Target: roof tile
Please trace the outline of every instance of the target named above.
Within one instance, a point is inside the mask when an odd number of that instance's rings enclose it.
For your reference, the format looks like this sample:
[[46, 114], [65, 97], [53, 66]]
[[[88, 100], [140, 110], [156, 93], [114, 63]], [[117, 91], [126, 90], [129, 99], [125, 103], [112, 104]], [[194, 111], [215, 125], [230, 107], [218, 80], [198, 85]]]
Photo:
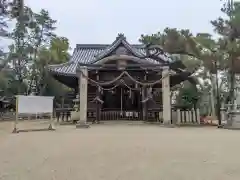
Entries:
[[[139, 44], [135, 44], [131, 45], [127, 42], [124, 36], [120, 36], [116, 38], [116, 39], [111, 45], [103, 44], [77, 44], [77, 45], [69, 62], [57, 65], [51, 65], [47, 68], [52, 72], [65, 75], [76, 75], [76, 70], [78, 63], [90, 64], [93, 63], [106, 56], [110, 53], [122, 43], [122, 44], [136, 56], [139, 57], [143, 57], [146, 53], [144, 47], [144, 45]], [[160, 58], [164, 61], [169, 62], [173, 61], [169, 54], [165, 53], [167, 54], [161, 55], [160, 54]], [[145, 60], [147, 60], [153, 63], [160, 64], [156, 60], [150, 59], [149, 58]]]

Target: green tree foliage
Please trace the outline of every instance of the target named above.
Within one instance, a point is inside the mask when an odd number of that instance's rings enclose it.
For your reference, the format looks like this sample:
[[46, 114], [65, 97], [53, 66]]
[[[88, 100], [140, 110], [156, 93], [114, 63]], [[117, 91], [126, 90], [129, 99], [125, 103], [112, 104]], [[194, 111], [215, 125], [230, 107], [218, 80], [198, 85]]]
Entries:
[[60, 91], [66, 89], [64, 86], [59, 83], [52, 78], [48, 71], [44, 68], [48, 65], [53, 64], [58, 64], [66, 62], [69, 60], [70, 56], [68, 52], [69, 48], [69, 44], [68, 39], [67, 39], [63, 37], [56, 37], [51, 40], [50, 47], [48, 48], [42, 48], [39, 52], [38, 60], [36, 62], [36, 66], [38, 69], [39, 75], [37, 76], [41, 76], [41, 79], [39, 80], [37, 85], [39, 89], [38, 90], [39, 94], [42, 94], [47, 95], [47, 94], [51, 95], [54, 93], [59, 95], [60, 96], [64, 92]]
[[222, 10], [221, 8], [221, 10], [224, 14], [224, 16], [217, 19], [211, 22], [214, 27], [214, 29], [218, 34], [220, 36], [219, 41], [219, 48], [221, 51], [225, 59], [227, 72], [225, 74], [229, 77], [227, 81], [225, 81], [226, 86], [225, 84], [226, 90], [227, 88], [229, 92], [228, 94], [227, 101], [233, 103], [234, 99], [235, 99], [234, 94], [235, 84], [237, 79], [235, 77], [235, 73], [239, 73], [240, 71], [240, 60], [239, 62], [240, 53], [239, 49], [240, 45], [240, 40], [239, 42], [240, 34], [240, 2], [234, 2], [229, 0], [224, 3]]
[[7, 1], [5, 1], [5, 15], [17, 20], [16, 21], [15, 27], [9, 36], [14, 42], [9, 46], [9, 53], [3, 58], [5, 65], [10, 65], [8, 70], [1, 72], [0, 77], [0, 89], [7, 90], [8, 94], [29, 94], [34, 92], [38, 94], [51, 95], [60, 94], [64, 94], [66, 88], [52, 78], [46, 69], [46, 66], [50, 64], [56, 64], [68, 61], [70, 56], [68, 52], [69, 48], [69, 43], [67, 38], [63, 37], [58, 37], [55, 33], [55, 28], [56, 20], [54, 20], [50, 17], [49, 12], [43, 9], [38, 13], [34, 12], [28, 7], [23, 7], [22, 13], [20, 7], [21, 0]]
[[7, 24], [7, 20], [9, 13], [9, 8], [10, 2], [7, 0], [0, 0], [0, 36], [3, 37], [1, 36], [6, 36], [7, 32], [8, 25]]
[[187, 55], [195, 57], [198, 56], [199, 51], [197, 47], [195, 42], [192, 37], [193, 37], [189, 30], [185, 29], [179, 30], [175, 28], [165, 28], [163, 32], [157, 32], [156, 34], [148, 35], [141, 35], [139, 41], [143, 43], [144, 44], [157, 44], [162, 46], [163, 50], [171, 54], [178, 54]]
[[[228, 99], [232, 101], [234, 95], [233, 91], [235, 82], [235, 77], [234, 72], [240, 72], [240, 53], [239, 49], [240, 45], [239, 43], [240, 31], [240, 2], [236, 2], [230, 1], [225, 2], [221, 10], [225, 15], [211, 22], [215, 30], [218, 34], [220, 38], [214, 39], [209, 33], [199, 33], [195, 36], [188, 30], [178, 30], [174, 28], [167, 28], [162, 32], [150, 35], [142, 35], [139, 41], [145, 44], [152, 43], [161, 45], [164, 50], [172, 54], [181, 54], [180, 58], [187, 67], [192, 66], [198, 67], [199, 70], [197, 74], [204, 81], [200, 84], [203, 91], [209, 91], [209, 86], [213, 90], [213, 95], [216, 95], [216, 90], [214, 86], [216, 83], [215, 75], [217, 71], [221, 75], [216, 78], [219, 79], [220, 92], [225, 98], [229, 91]], [[199, 62], [195, 59], [199, 59]]]
[[[7, 22], [9, 15], [9, 5], [10, 1], [6, 0], [0, 0], [0, 44], [2, 41], [4, 37], [5, 39], [8, 35], [8, 26]], [[6, 55], [4, 51], [3, 52], [3, 48], [4, 47], [0, 46], [0, 71], [4, 68], [7, 63], [6, 59]]]
[[189, 109], [196, 108], [198, 102], [199, 102], [201, 95], [200, 91], [197, 89], [195, 85], [188, 83], [184, 83], [184, 84], [180, 91], [179, 92], [178, 97], [177, 95], [176, 101], [177, 105], [178, 105], [185, 108]]
[[[39, 57], [44, 53], [44, 49], [48, 48], [50, 45], [50, 43], [55, 36], [54, 31], [56, 29], [55, 25], [56, 21], [52, 19], [51, 18], [48, 11], [42, 10], [41, 9], [40, 13], [33, 13], [33, 20], [29, 25], [29, 46], [31, 50], [30, 56], [31, 60], [31, 64], [30, 68], [31, 70], [29, 74], [27, 75], [30, 77], [29, 90], [29, 94], [31, 90], [33, 85], [40, 88], [39, 85], [42, 80], [43, 76], [43, 70], [45, 65], [47, 65], [45, 62], [47, 60], [42, 60], [44, 59]], [[43, 62], [40, 62], [40, 59], [43, 61]]]
[[[167, 28], [162, 32], [164, 33], [159, 32], [155, 34], [149, 35], [141, 35], [140, 42], [144, 43], [145, 44], [157, 44], [161, 46], [167, 52], [173, 55], [176, 54], [179, 56], [174, 56], [177, 60], [181, 60], [185, 65], [189, 71], [193, 72], [195, 70], [201, 65], [201, 61], [198, 59], [194, 57], [196, 56], [200, 56], [200, 52], [199, 48], [194, 40], [192, 35], [189, 30], [178, 30], [174, 28]], [[181, 85], [178, 85], [172, 88], [172, 90], [177, 91], [177, 95], [176, 99], [178, 104], [180, 104], [180, 105], [188, 108], [192, 108], [193, 107], [189, 104], [196, 104], [195, 100], [199, 100], [199, 95], [196, 91], [197, 89], [192, 87], [194, 86], [192, 84], [190, 87], [189, 83], [185, 82]], [[190, 97], [192, 96], [196, 95], [195, 96], [197, 97]], [[186, 96], [189, 95], [189, 98]]]

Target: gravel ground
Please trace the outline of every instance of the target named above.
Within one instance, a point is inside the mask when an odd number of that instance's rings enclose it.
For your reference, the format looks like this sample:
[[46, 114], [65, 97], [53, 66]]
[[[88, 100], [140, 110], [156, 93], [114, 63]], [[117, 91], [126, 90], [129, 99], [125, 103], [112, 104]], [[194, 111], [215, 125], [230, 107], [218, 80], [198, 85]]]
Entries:
[[57, 127], [57, 131], [53, 132], [33, 132], [14, 134], [10, 134], [12, 126], [9, 122], [0, 123], [0, 179], [7, 180], [114, 180], [239, 180], [240, 176], [240, 143], [239, 143], [240, 132], [213, 128], [165, 128], [154, 125], [129, 125], [125, 124], [109, 125], [95, 125], [88, 129], [77, 129], [73, 126], [63, 126]]

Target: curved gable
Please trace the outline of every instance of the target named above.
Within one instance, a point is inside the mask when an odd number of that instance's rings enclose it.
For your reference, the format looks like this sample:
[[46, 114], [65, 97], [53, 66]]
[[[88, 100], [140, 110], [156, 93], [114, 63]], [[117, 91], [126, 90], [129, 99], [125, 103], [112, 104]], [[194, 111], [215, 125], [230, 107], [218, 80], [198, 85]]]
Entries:
[[135, 48], [129, 44], [126, 40], [125, 36], [123, 34], [119, 34], [114, 42], [110, 45], [102, 52], [96, 56], [96, 59], [91, 63], [95, 63], [100, 60], [108, 56], [115, 55], [131, 55], [139, 58], [143, 58], [144, 56], [144, 54], [143, 54]]

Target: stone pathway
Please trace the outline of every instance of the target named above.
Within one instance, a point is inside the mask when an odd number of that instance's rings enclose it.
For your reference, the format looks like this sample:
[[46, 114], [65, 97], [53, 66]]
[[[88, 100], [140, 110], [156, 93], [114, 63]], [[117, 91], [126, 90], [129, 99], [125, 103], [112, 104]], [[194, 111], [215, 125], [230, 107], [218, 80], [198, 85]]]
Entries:
[[240, 161], [239, 157], [240, 147], [238, 140], [240, 135], [240, 131], [233, 131], [213, 128], [164, 128], [154, 125], [126, 125], [122, 124], [114, 125], [95, 125], [88, 129], [77, 129], [73, 126], [63, 126], [57, 127], [57, 131], [53, 132], [32, 132], [28, 133], [12, 134], [8, 131], [12, 126], [7, 123], [0, 123], [0, 180], [80, 180], [182, 180], [238, 180], [240, 176]]

